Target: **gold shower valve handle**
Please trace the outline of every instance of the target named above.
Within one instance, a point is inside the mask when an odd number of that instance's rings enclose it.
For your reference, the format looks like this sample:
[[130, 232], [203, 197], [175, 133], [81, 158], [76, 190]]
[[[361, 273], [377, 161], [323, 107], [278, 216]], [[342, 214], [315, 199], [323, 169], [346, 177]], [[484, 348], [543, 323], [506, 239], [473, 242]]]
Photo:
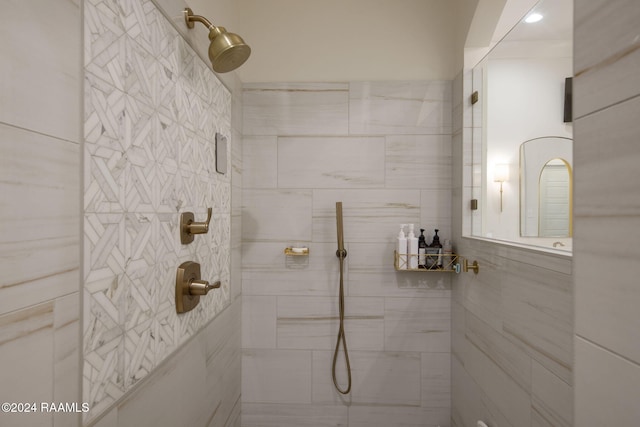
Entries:
[[201, 279], [201, 275], [200, 264], [192, 261], [186, 261], [179, 266], [177, 270], [175, 288], [176, 312], [181, 313], [189, 311], [196, 307], [199, 302], [200, 296], [205, 295], [212, 289], [220, 288], [222, 282], [218, 281], [211, 284], [207, 281]]
[[217, 281], [212, 284], [206, 281], [202, 280], [194, 280], [189, 283], [189, 291], [190, 295], [206, 295], [209, 291], [213, 289], [220, 288], [222, 282]]
[[194, 222], [194, 214], [191, 212], [185, 212], [181, 214], [180, 227], [181, 244], [187, 244], [193, 242], [195, 234], [204, 234], [208, 233], [210, 223], [212, 216], [212, 208], [208, 208], [208, 215], [205, 222]]

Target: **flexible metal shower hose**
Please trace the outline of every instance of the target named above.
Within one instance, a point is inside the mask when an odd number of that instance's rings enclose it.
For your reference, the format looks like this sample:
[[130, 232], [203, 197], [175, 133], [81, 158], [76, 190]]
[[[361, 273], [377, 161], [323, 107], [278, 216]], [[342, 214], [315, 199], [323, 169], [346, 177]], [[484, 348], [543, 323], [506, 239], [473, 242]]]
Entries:
[[[344, 259], [347, 255], [347, 251], [344, 249], [342, 219], [342, 202], [336, 202], [336, 209], [337, 231], [338, 249], [335, 254], [339, 259], [339, 267], [340, 271], [339, 284], [339, 330], [335, 349], [333, 357], [332, 370], [332, 376], [334, 385], [339, 393], [343, 394], [349, 394], [352, 382], [350, 364], [344, 328], [344, 282], [343, 277], [344, 263]], [[337, 382], [336, 367], [339, 350], [341, 342], [343, 347], [348, 378], [348, 384], [346, 389], [341, 389]]]
[[[350, 364], [344, 328], [344, 297], [343, 274], [343, 268], [344, 258], [347, 252], [343, 250], [341, 254], [336, 253], [339, 258], [340, 267], [339, 306], [339, 318], [340, 322], [336, 345], [333, 358], [332, 371], [333, 381], [336, 388], [341, 394], [348, 394], [350, 391], [352, 382]], [[341, 389], [337, 381], [336, 374], [336, 367], [339, 348], [341, 341], [343, 347], [348, 378], [348, 384], [346, 389]]]

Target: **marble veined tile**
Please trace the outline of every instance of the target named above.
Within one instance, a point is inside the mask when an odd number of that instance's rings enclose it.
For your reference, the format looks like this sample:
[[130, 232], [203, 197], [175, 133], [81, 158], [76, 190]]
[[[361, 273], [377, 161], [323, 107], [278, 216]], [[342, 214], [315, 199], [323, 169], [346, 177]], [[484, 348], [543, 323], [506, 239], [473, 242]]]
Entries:
[[[594, 113], [583, 119], [577, 120], [575, 124], [575, 139], [581, 143], [576, 145], [574, 152], [574, 161], [577, 166], [575, 176], [575, 199], [582, 201], [576, 204], [574, 214], [576, 218], [605, 215], [626, 217], [640, 214], [640, 195], [637, 190], [637, 184], [640, 180], [640, 171], [637, 165], [640, 158], [637, 147], [637, 136], [640, 132], [640, 121], [636, 120], [640, 113], [640, 96]], [[603, 152], [603, 141], [606, 141], [607, 150]]]
[[[88, 41], [91, 37], [86, 37], [85, 44], [91, 45], [86, 48], [93, 56], [85, 57], [85, 73], [89, 73], [95, 77], [121, 91], [125, 90], [125, 68], [127, 64], [126, 58], [128, 37], [119, 37], [113, 40], [108, 40], [108, 35], [106, 34], [98, 40], [102, 41], [109, 42], [107, 46], [101, 47], [99, 41], [95, 43]], [[85, 31], [92, 25], [91, 20], [94, 16], [95, 10], [88, 1], [85, 10]], [[93, 52], [94, 47], [98, 50]]]
[[[55, 358], [53, 342], [54, 338], [54, 302], [50, 301], [41, 304], [0, 316], [0, 362], [4, 368], [0, 372], [0, 379], [4, 385], [2, 393], [3, 401], [14, 402], [48, 402], [53, 401], [54, 375], [53, 369]], [[2, 423], [8, 425], [25, 426], [37, 424], [46, 425], [46, 420], [51, 418], [51, 414], [10, 414], [2, 413]], [[25, 375], [25, 371], [29, 371], [29, 375]]]
[[[339, 316], [338, 299], [334, 297], [280, 296], [278, 300], [277, 315], [277, 348], [314, 349], [327, 350], [335, 347], [339, 324]], [[348, 340], [348, 348], [355, 350], [383, 350], [384, 311], [382, 298], [347, 298], [345, 300], [345, 334]]]
[[542, 426], [547, 425], [567, 427], [573, 426], [574, 391], [572, 387], [538, 363], [534, 360], [531, 365], [532, 367], [532, 422], [536, 421]]
[[570, 276], [531, 266], [519, 262], [507, 267], [510, 272], [506, 274], [502, 284], [503, 330], [508, 339], [515, 339], [518, 344], [524, 344], [526, 351], [535, 359], [568, 383], [572, 382], [573, 341], [573, 284]]
[[99, 278], [112, 276], [124, 272], [127, 264], [128, 243], [125, 237], [125, 231], [124, 214], [85, 214], [84, 225], [84, 247], [85, 253], [84, 262], [85, 266], [84, 271], [86, 281], [90, 282]]
[[[640, 11], [636, 8], [630, 7], [628, 2], [612, 3], [605, 0], [595, 0], [589, 1], [579, 0], [575, 8], [575, 38], [580, 41], [575, 52], [575, 70], [577, 74], [588, 68], [598, 64], [601, 60], [616, 52], [624, 51], [638, 41], [629, 34], [637, 29], [636, 24], [640, 16]], [[601, 25], [603, 19], [606, 19], [609, 25]]]
[[420, 219], [420, 191], [416, 189], [400, 190], [347, 189], [341, 190], [319, 189], [313, 191], [313, 241], [336, 242], [336, 202], [342, 201], [343, 225], [345, 242], [378, 242], [394, 242], [402, 223], [413, 223], [417, 225]]
[[422, 381], [421, 385], [422, 403], [422, 407], [427, 408], [449, 408], [451, 404], [451, 353], [447, 352], [441, 353], [421, 353], [421, 375]]
[[[0, 64], [2, 103], [0, 103], [0, 123], [12, 123], [19, 127], [70, 141], [80, 142], [79, 122], [81, 113], [78, 91], [81, 79], [80, 59], [81, 16], [79, 3], [71, 1], [60, 3], [45, 1], [9, 2], [3, 5], [3, 12], [0, 18], [0, 26], [3, 30], [3, 36], [0, 42], [0, 56], [4, 59]], [[43, 38], [48, 40], [56, 42], [43, 42]]]
[[84, 163], [84, 176], [85, 180], [84, 195], [84, 212], [121, 212], [125, 211], [126, 199], [125, 187], [130, 170], [121, 151], [108, 148], [103, 148], [85, 142]]
[[298, 350], [270, 350], [244, 349], [242, 356], [242, 396], [243, 402], [252, 403], [311, 403], [311, 378], [312, 360], [310, 351]]
[[420, 191], [421, 207], [420, 222], [416, 224], [416, 236], [419, 236], [420, 228], [424, 228], [428, 244], [433, 238], [435, 228], [439, 230], [440, 241], [443, 245], [447, 239], [452, 240], [452, 206], [451, 202], [452, 198], [452, 191], [448, 189], [424, 189]]
[[126, 29], [120, 5], [114, 1], [93, 0], [86, 2], [84, 13], [84, 30], [85, 38], [84, 42], [85, 50], [85, 66], [105, 49], [124, 34]]
[[[0, 160], [0, 191], [3, 201], [0, 211], [0, 269], [3, 273], [0, 279], [0, 313], [4, 313], [55, 298], [76, 291], [77, 279], [71, 280], [73, 274], [77, 274], [79, 255], [78, 213], [79, 209], [79, 148], [77, 144], [11, 126], [0, 124], [0, 150], [3, 154]], [[20, 226], [26, 222], [30, 226]]]
[[452, 89], [450, 81], [417, 81], [415, 82], [352, 82], [349, 86], [349, 130], [351, 134], [450, 134], [452, 126], [451, 110], [452, 102]]
[[576, 77], [573, 84], [574, 108], [573, 114], [574, 118], [580, 118], [590, 113], [631, 98], [640, 94], [640, 76], [635, 72], [640, 66], [640, 45], [637, 40], [634, 45], [629, 46], [624, 50], [617, 52], [612, 51], [610, 46], [602, 46], [608, 54], [603, 55], [604, 61]]
[[[640, 12], [633, 2], [623, 1], [613, 3], [605, 0], [576, 1], [574, 23], [575, 27], [574, 70], [576, 77], [574, 81], [574, 117], [579, 118], [587, 114], [636, 96], [640, 93], [640, 75], [636, 71], [640, 65], [640, 41], [637, 37], [637, 23], [640, 18]], [[601, 25], [604, 21], [609, 25]]]
[[[281, 241], [283, 242], [243, 242], [242, 259], [242, 281], [243, 295], [312, 295], [321, 296], [338, 295], [339, 271], [339, 262], [335, 254], [336, 244], [314, 243], [304, 243], [309, 249], [309, 255], [305, 257], [285, 256], [283, 250], [294, 242]], [[348, 261], [344, 267], [345, 277], [348, 277]]]
[[[349, 355], [352, 375], [352, 388], [350, 396], [346, 398], [338, 394], [334, 387], [331, 372], [333, 351], [313, 351], [313, 403], [337, 403], [344, 399], [354, 404], [373, 405], [398, 405], [420, 407], [421, 400], [420, 353], [411, 352], [350, 351]], [[346, 374], [344, 370], [344, 358], [339, 354], [337, 366], [337, 375], [339, 383], [343, 388], [346, 384]]]
[[529, 393], [523, 389], [507, 374], [503, 371], [484, 353], [471, 343], [468, 347], [469, 356], [465, 361], [465, 368], [473, 379], [478, 383], [483, 391], [496, 406], [499, 411], [508, 421], [512, 426], [521, 426], [530, 425], [531, 415], [531, 397]]
[[586, 340], [576, 335], [575, 345], [576, 349], [575, 370], [576, 374], [575, 391], [575, 418], [574, 422], [576, 426], [595, 427], [610, 424], [615, 420], [615, 425], [635, 425], [640, 417], [640, 407], [637, 403], [637, 391], [640, 387], [640, 367], [636, 364]]
[[124, 338], [123, 352], [124, 372], [124, 384], [127, 389], [131, 387], [151, 372], [156, 367], [156, 355], [155, 348], [156, 342], [155, 338], [157, 334], [153, 328], [153, 320], [150, 318], [141, 322], [137, 322], [135, 326], [126, 332]]
[[496, 331], [485, 322], [470, 312], [465, 313], [466, 338], [487, 355], [506, 373], [525, 390], [531, 391], [531, 358], [522, 347], [515, 344], [508, 340], [501, 334], [501, 330]]
[[343, 405], [291, 404], [280, 404], [246, 403], [243, 402], [241, 411], [242, 413], [242, 427], [343, 427], [348, 425], [348, 408]]
[[413, 407], [401, 405], [395, 406], [386, 405], [360, 406], [354, 406], [349, 407], [349, 427], [387, 427], [391, 426], [414, 427], [444, 427], [449, 425], [450, 421], [450, 411], [449, 407]]
[[242, 161], [242, 183], [244, 188], [276, 188], [278, 185], [278, 147], [277, 137], [273, 136], [260, 136], [250, 137], [248, 136], [243, 138]]
[[385, 350], [392, 351], [450, 352], [451, 313], [450, 298], [417, 298], [385, 298]]
[[242, 348], [276, 348], [276, 296], [261, 296], [243, 295], [242, 302]]
[[277, 146], [278, 186], [282, 188], [378, 188], [384, 185], [385, 144], [384, 138], [378, 137], [279, 137]]
[[[187, 417], [184, 409], [189, 402], [182, 402], [182, 381], [189, 381], [193, 380], [192, 372], [199, 368], [203, 369], [202, 365], [196, 364], [200, 358], [195, 357], [199, 352], [193, 351], [183, 351], [168, 363], [159, 368], [156, 375], [150, 378], [144, 387], [137, 388], [134, 392], [129, 394], [118, 403], [118, 421], [120, 425], [180, 425]], [[195, 382], [191, 384], [193, 388], [193, 395], [189, 397], [191, 402], [201, 402], [201, 396], [204, 392], [199, 383]], [[200, 371], [200, 379], [204, 379], [204, 372]], [[184, 363], [178, 363], [179, 359]]]
[[348, 131], [348, 85], [343, 83], [316, 83], [312, 84], [301, 83], [297, 84], [245, 84], [243, 94], [243, 135], [345, 135]]
[[121, 397], [124, 392], [124, 369], [121, 352], [122, 346], [122, 336], [119, 336], [98, 349], [84, 354], [83, 361], [83, 402], [88, 402], [91, 408], [91, 412], [83, 414], [85, 422], [112, 405], [115, 401]]
[[421, 297], [448, 298], [451, 294], [451, 280], [450, 273], [427, 273], [399, 272], [394, 270], [394, 259], [395, 241], [390, 241], [385, 243], [354, 243], [349, 245], [348, 254], [349, 266], [348, 295], [353, 296]]
[[[581, 248], [580, 256], [575, 256], [574, 267], [576, 314], [575, 333], [635, 362], [640, 364], [640, 349], [638, 344], [640, 337], [640, 319], [637, 308], [640, 301], [640, 289], [638, 285], [638, 275], [640, 271], [640, 264], [637, 260], [640, 253], [635, 243], [640, 237], [640, 216], [619, 216], [613, 220], [609, 217], [603, 218], [594, 217], [580, 218], [576, 221], [577, 233], [575, 238]], [[603, 261], [603, 254], [607, 254], [606, 265]]]
[[482, 420], [490, 426], [508, 426], [512, 425], [501, 412], [497, 405], [487, 395], [487, 394], [473, 378], [456, 357], [452, 357], [452, 401], [451, 416], [452, 426], [458, 427], [463, 426], [473, 426], [477, 425], [477, 420]]
[[450, 135], [394, 135], [386, 137], [385, 150], [385, 188], [394, 188], [451, 189], [452, 178], [451, 174], [452, 162], [452, 144]]
[[[231, 137], [231, 95], [158, 9], [155, 2], [147, 0], [128, 2], [92, 0], [85, 7], [85, 73], [87, 82], [85, 86], [84, 239], [85, 304], [84, 323], [84, 399], [92, 405], [86, 420], [95, 418], [135, 384], [148, 375], [174, 350], [203, 327], [230, 302], [230, 243], [231, 188], [230, 175], [219, 175], [214, 171], [215, 154], [213, 140], [216, 131]], [[178, 316], [175, 311], [175, 276], [177, 266], [186, 259], [200, 262], [204, 280], [222, 280], [222, 286], [204, 298], [195, 310]], [[206, 207], [212, 207], [214, 212], [209, 234], [198, 237], [193, 245], [181, 245], [178, 236], [178, 213], [193, 211], [197, 219], [206, 218]], [[310, 230], [311, 204], [309, 195], [307, 214]], [[128, 420], [131, 413], [122, 412], [117, 417]]]
[[243, 193], [243, 210], [242, 215], [243, 231], [243, 241], [261, 241], [276, 240], [311, 241], [311, 228], [312, 196], [310, 190], [255, 190], [245, 189]]
[[[54, 311], [54, 401], [67, 402], [76, 401], [81, 395], [79, 366], [81, 366], [81, 343], [78, 337], [80, 326], [81, 307], [80, 298], [81, 293], [75, 292], [55, 300]], [[65, 420], [71, 420], [76, 416], [67, 414], [57, 414], [53, 417]]]

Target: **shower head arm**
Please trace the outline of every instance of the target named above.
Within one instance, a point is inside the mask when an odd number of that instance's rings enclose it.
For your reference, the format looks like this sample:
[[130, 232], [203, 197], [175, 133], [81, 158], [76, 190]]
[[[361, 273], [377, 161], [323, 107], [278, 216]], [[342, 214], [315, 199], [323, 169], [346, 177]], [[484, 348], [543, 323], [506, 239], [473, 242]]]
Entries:
[[200, 15], [194, 15], [192, 10], [188, 7], [184, 9], [185, 21], [187, 27], [191, 29], [195, 26], [194, 22], [199, 22], [206, 26], [210, 31], [215, 31], [219, 32], [216, 26], [212, 24], [209, 20], [204, 17]]
[[221, 73], [225, 73], [234, 70], [243, 64], [248, 58], [251, 52], [251, 48], [247, 45], [241, 37], [236, 34], [227, 32], [226, 28], [213, 25], [209, 20], [199, 15], [194, 15], [190, 8], [185, 8], [183, 11], [187, 28], [191, 29], [195, 27], [195, 22], [199, 22], [207, 27], [209, 31], [208, 37], [210, 41], [208, 49], [208, 55], [214, 72]]

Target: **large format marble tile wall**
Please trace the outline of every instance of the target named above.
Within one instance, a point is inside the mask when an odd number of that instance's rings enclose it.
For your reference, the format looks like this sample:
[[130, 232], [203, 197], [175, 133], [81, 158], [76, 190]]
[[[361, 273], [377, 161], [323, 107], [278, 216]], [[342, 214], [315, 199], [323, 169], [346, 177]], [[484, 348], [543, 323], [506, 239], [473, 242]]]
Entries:
[[[366, 82], [302, 84], [244, 84], [242, 256], [243, 301], [242, 426], [276, 425], [280, 427], [318, 426], [448, 426], [450, 418], [450, 276], [446, 273], [396, 272], [393, 267], [393, 252], [400, 223], [412, 223], [425, 228], [430, 236], [437, 227], [444, 239], [451, 236], [451, 81], [428, 81], [420, 82]], [[345, 262], [345, 325], [353, 378], [352, 394], [344, 398], [333, 388], [331, 362], [338, 329], [338, 271], [335, 202], [342, 201], [347, 255]], [[293, 244], [309, 246], [310, 257], [285, 257], [283, 249]], [[339, 358], [339, 383], [345, 384], [344, 360]]]
[[463, 237], [471, 231], [470, 225], [473, 220], [469, 208], [469, 200], [472, 194], [471, 175], [475, 166], [470, 134], [474, 131], [471, 116], [471, 71], [466, 71], [454, 80], [454, 122], [457, 126], [453, 131], [453, 232], [459, 253], [480, 263], [480, 273], [455, 275], [452, 286], [452, 355], [451, 362], [452, 412], [451, 425], [459, 427], [475, 427], [478, 420], [494, 425], [517, 427], [534, 426], [573, 426], [573, 295], [571, 258]]
[[[241, 124], [231, 121], [240, 101], [215, 77], [200, 53], [194, 51], [154, 2], [147, 0], [124, 1], [92, 0], [84, 3], [85, 33], [84, 268], [84, 366], [83, 399], [92, 406], [84, 421], [106, 426], [155, 425], [233, 426], [239, 423], [240, 369], [240, 303], [239, 294], [240, 218]], [[177, 266], [188, 259], [201, 263], [203, 280], [221, 280], [222, 287], [209, 293], [192, 312], [178, 315], [175, 311], [175, 278]], [[209, 234], [197, 236], [191, 245], [179, 244], [179, 213], [192, 210], [198, 220], [205, 220], [207, 207], [214, 208]], [[227, 135], [230, 145], [227, 175], [215, 173], [215, 132]], [[167, 16], [173, 17], [186, 6], [183, 1], [162, 2]], [[184, 23], [174, 22], [175, 26], [186, 33]], [[231, 270], [238, 272], [231, 283]], [[237, 238], [232, 240], [232, 228]]]
[[35, 403], [37, 413], [0, 413], [0, 426], [79, 426], [79, 416], [75, 413], [41, 413], [40, 402], [67, 402], [81, 404], [80, 387], [80, 321], [80, 239], [80, 168], [81, 16], [79, 4], [73, 1], [34, 0], [27, 2], [3, 2], [0, 17], [0, 164], [0, 322], [0, 402]]
[[606, 425], [639, 425], [640, 413], [637, 398], [640, 387], [640, 281], [640, 245], [640, 172], [637, 167], [640, 160], [640, 122], [640, 43], [637, 23], [640, 18], [640, 7], [635, 1], [576, 0], [575, 5], [575, 41], [574, 45], [575, 95], [575, 209], [574, 236], [576, 315], [575, 336], [575, 387], [576, 425], [588, 427]]

